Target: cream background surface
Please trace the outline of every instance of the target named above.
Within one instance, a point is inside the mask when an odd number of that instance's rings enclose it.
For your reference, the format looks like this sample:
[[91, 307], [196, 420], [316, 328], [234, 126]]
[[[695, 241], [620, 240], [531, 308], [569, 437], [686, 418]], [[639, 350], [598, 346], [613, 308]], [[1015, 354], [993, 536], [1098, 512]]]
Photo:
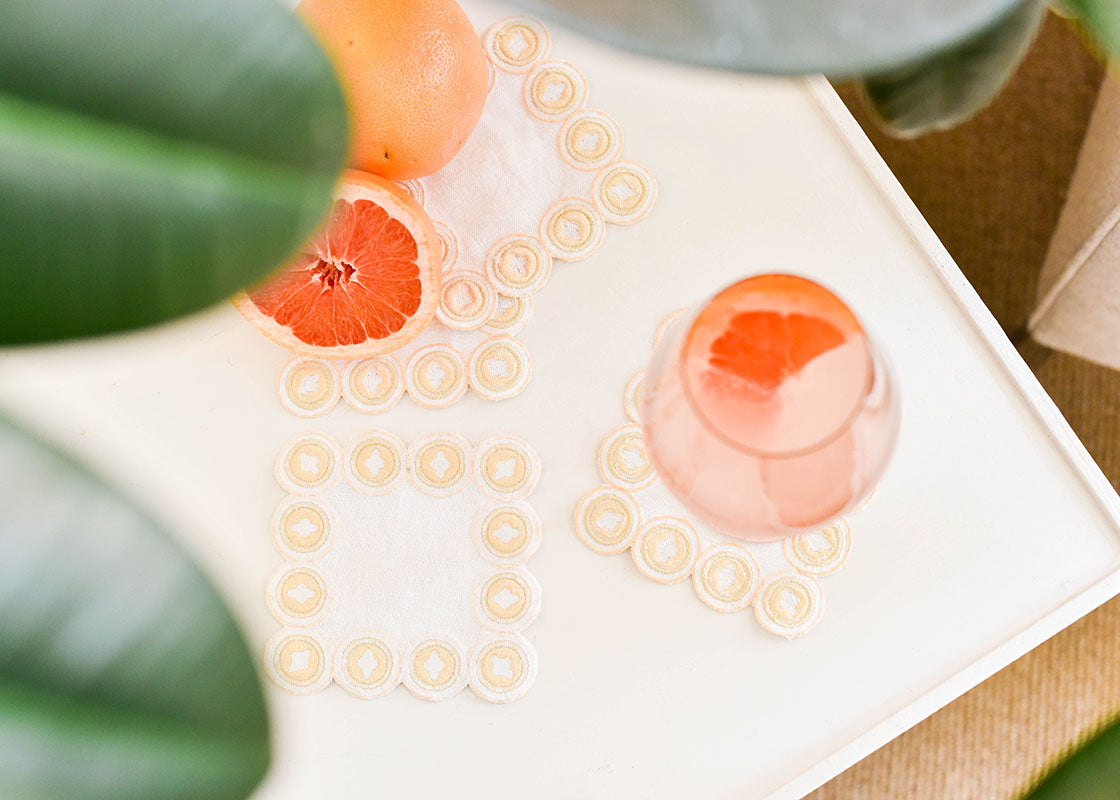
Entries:
[[[422, 704], [400, 689], [381, 701], [360, 702], [335, 687], [308, 699], [270, 689], [275, 729], [274, 769], [258, 799], [499, 793], [542, 797], [796, 797], [823, 781], [1119, 590], [1116, 498], [936, 241], [821, 85], [712, 74], [616, 54], [553, 27], [552, 54], [580, 65], [592, 85], [590, 105], [608, 110], [627, 133], [626, 156], [648, 166], [660, 182], [659, 204], [641, 225], [614, 231], [591, 260], [557, 266], [521, 339], [534, 355], [534, 378], [522, 396], [492, 405], [472, 396], [441, 412], [403, 404], [377, 419], [339, 409], [316, 425], [343, 441], [380, 426], [408, 441], [432, 430], [454, 430], [474, 442], [500, 431], [522, 436], [540, 453], [545, 471], [532, 502], [544, 521], [544, 541], [531, 566], [544, 588], [545, 606], [527, 636], [541, 656], [536, 687], [520, 702], [498, 708], [466, 693], [441, 704]], [[876, 332], [896, 364], [905, 412], [897, 455], [873, 505], [861, 514], [850, 561], [827, 585], [826, 614], [812, 634], [791, 644], [763, 632], [748, 617], [713, 615], [685, 585], [664, 587], [586, 549], [572, 533], [572, 508], [595, 479], [595, 450], [603, 434], [617, 423], [622, 387], [649, 351], [649, 332], [665, 312], [697, 301], [738, 276], [766, 270], [796, 270], [834, 286]], [[207, 568], [244, 622], [257, 651], [276, 626], [262, 601], [266, 580], [280, 560], [268, 537], [268, 516], [283, 494], [270, 475], [277, 449], [308, 425], [284, 411], [275, 397], [274, 379], [288, 357], [224, 307], [172, 326], [116, 340], [5, 353], [0, 359], [0, 405], [77, 450], [155, 511]], [[481, 30], [508, 11], [486, 2], [466, 4]]]

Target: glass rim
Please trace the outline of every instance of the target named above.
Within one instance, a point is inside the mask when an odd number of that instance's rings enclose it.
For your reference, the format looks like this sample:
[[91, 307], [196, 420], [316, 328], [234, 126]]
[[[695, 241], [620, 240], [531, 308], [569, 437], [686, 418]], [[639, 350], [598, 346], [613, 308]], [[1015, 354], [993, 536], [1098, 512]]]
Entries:
[[[756, 274], [742, 278], [722, 288], [696, 307], [691, 313], [676, 358], [683, 395], [690, 409], [704, 428], [726, 446], [753, 457], [771, 459], [789, 459], [801, 457], [822, 450], [849, 431], [864, 412], [880, 377], [887, 369], [879, 351], [862, 320], [840, 296], [829, 287], [817, 280], [793, 273], [773, 273]], [[686, 351], [694, 333], [696, 323], [703, 311], [725, 293], [745, 283], [768, 277], [792, 277], [814, 285], [828, 292], [842, 304], [857, 324], [863, 339], [863, 349], [868, 365], [868, 380], [850, 412], [836, 428], [821, 439], [799, 448], [788, 450], [768, 450], [737, 441], [723, 432], [705, 413], [694, 395], [688, 375]]]

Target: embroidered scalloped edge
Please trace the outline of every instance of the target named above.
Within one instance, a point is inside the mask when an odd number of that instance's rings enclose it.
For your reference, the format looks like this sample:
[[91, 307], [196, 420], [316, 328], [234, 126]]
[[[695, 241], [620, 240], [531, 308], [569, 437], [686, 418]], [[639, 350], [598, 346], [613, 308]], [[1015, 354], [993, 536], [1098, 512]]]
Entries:
[[[656, 475], [645, 453], [639, 416], [643, 369], [630, 378], [623, 393], [623, 409], [629, 421], [605, 434], [598, 451], [597, 465], [604, 484], [583, 495], [577, 504], [574, 517], [576, 535], [589, 549], [604, 556], [629, 552], [640, 574], [660, 583], [678, 583], [690, 577], [694, 592], [705, 605], [720, 613], [737, 613], [752, 607], [760, 627], [789, 640], [806, 634], [817, 624], [824, 610], [824, 592], [818, 578], [837, 572], [849, 557], [852, 543], [851, 524], [846, 517], [822, 528], [783, 540], [782, 551], [789, 568], [762, 576], [749, 542], [730, 539], [704, 548], [687, 516], [659, 516], [645, 520], [638, 495], [656, 482]], [[690, 546], [687, 567], [666, 571], [659, 568], [638, 545], [654, 524], [672, 523], [683, 530]], [[742, 596], [720, 600], [718, 587], [706, 587], [702, 567], [714, 554], [729, 548], [746, 555], [740, 566], [751, 578], [743, 581]], [[810, 603], [804, 614], [784, 620], [762, 600], [780, 578], [791, 592], [796, 590], [798, 602]], [[637, 475], [627, 474], [619, 464], [618, 446], [628, 438], [646, 463]], [[679, 308], [662, 319], [655, 330], [654, 342], [684, 310]], [[591, 514], [605, 503], [608, 507], [599, 515], [608, 517], [608, 527], [596, 532]], [[821, 537], [833, 547], [828, 552], [812, 546]], [[874, 497], [875, 489], [851, 514], [864, 510]]]
[[[530, 239], [551, 259], [575, 261], [589, 257], [603, 244], [607, 224], [629, 225], [647, 216], [657, 198], [657, 182], [648, 169], [622, 157], [623, 131], [607, 113], [586, 107], [590, 89], [586, 76], [575, 64], [549, 57], [551, 40], [547, 27], [533, 17], [511, 16], [496, 21], [481, 38], [490, 76], [489, 90], [493, 89], [499, 72], [521, 76], [522, 104], [535, 119], [555, 127], [558, 153], [571, 168], [595, 172], [589, 197], [562, 197], [543, 215], [536, 231], [506, 233], [490, 246], [489, 253], [512, 238]], [[496, 279], [488, 265], [485, 272], [498, 304], [513, 299], [523, 311], [512, 327], [493, 323], [497, 309], [486, 320], [462, 320], [449, 315], [444, 308], [436, 316], [452, 330], [476, 330], [489, 334], [515, 336], [523, 329], [532, 313], [531, 296], [543, 288], [551, 268], [551, 262], [534, 281], [523, 287], [507, 285]], [[534, 102], [534, 84], [551, 69], [569, 78], [574, 92], [573, 101], [560, 112], [549, 113]], [[565, 145], [566, 133], [582, 122], [600, 124], [610, 140], [604, 157], [589, 159]], [[435, 400], [416, 390], [405, 369], [401, 371], [402, 387], [413, 387], [410, 396], [423, 407], [444, 408], [458, 401], [469, 388], [489, 400], [505, 400], [517, 395], [527, 384], [532, 366], [516, 390], [487, 394], [470, 385]], [[551, 216], [564, 211], [581, 215], [588, 225], [586, 240], [578, 247], [565, 246], [547, 233]], [[381, 405], [362, 404], [347, 388], [348, 374], [356, 361], [335, 367], [342, 398], [353, 410], [366, 414], [382, 414], [395, 406], [404, 392], [395, 392]], [[450, 227], [437, 219], [436, 226], [445, 245], [443, 263], [445, 272], [457, 270], [458, 237]], [[536, 49], [526, 57], [511, 57], [503, 49], [506, 34], [515, 35], [520, 30], [527, 45]], [[333, 401], [323, 407], [303, 412], [279, 385], [280, 402], [290, 412], [304, 417], [328, 413], [338, 402]], [[422, 178], [400, 183], [422, 207], [428, 194]], [[627, 184], [613, 200], [607, 193], [620, 181]], [[284, 370], [296, 367], [299, 357], [286, 363]], [[472, 354], [457, 352], [465, 365]]]
[[[360, 434], [344, 447], [327, 435], [313, 431], [296, 436], [283, 448], [277, 460], [276, 477], [281, 486], [292, 491], [292, 477], [283, 473], [288, 455], [303, 442], [314, 442], [335, 455], [329, 479], [313, 494], [292, 492], [279, 503], [271, 522], [274, 543], [286, 559], [272, 572], [266, 592], [266, 605], [281, 625], [265, 646], [265, 668], [276, 686], [296, 694], [314, 694], [334, 682], [355, 697], [369, 699], [384, 696], [402, 683], [414, 696], [431, 701], [447, 700], [468, 686], [482, 699], [496, 703], [512, 702], [525, 694], [534, 683], [539, 663], [535, 649], [521, 634], [538, 616], [541, 600], [541, 585], [524, 564], [536, 553], [541, 541], [541, 519], [524, 499], [535, 487], [540, 475], [540, 458], [527, 443], [515, 436], [495, 436], [474, 445], [455, 433], [435, 433], [413, 440], [407, 447], [394, 434], [377, 428]], [[490, 566], [481, 572], [471, 599], [473, 611], [487, 631], [469, 648], [454, 637], [435, 630], [411, 642], [396, 642], [372, 628], [353, 631], [336, 644], [327, 641], [314, 627], [329, 613], [334, 600], [331, 577], [317, 563], [337, 541], [336, 517], [321, 496], [343, 474], [355, 490], [369, 491], [368, 487], [357, 485], [347, 462], [359, 446], [372, 439], [392, 445], [401, 464], [400, 473], [393, 478], [389, 491], [399, 485], [405, 471], [414, 485], [436, 496], [451, 497], [470, 479], [491, 499], [470, 519], [464, 519], [464, 535], [469, 536]], [[463, 473], [451, 486], [435, 491], [414, 475], [416, 456], [425, 446], [435, 443], [452, 444], [463, 456]], [[285, 512], [303, 504], [315, 506], [329, 526], [323, 543], [311, 552], [293, 551], [285, 542], [281, 529]], [[502, 511], [513, 512], [526, 521], [528, 537], [524, 546], [511, 556], [500, 557], [486, 550], [481, 531], [486, 519]], [[324, 596], [315, 612], [301, 616], [284, 607], [280, 593], [283, 580], [294, 570], [304, 570], [321, 578]], [[483, 457], [496, 446], [514, 447], [524, 459], [527, 475], [514, 488], [497, 491], [487, 480]], [[496, 619], [485, 611], [487, 584], [504, 577], [514, 580], [525, 592], [520, 613], [508, 620]], [[367, 640], [366, 645], [391, 661], [378, 680], [365, 684], [347, 671], [348, 648]], [[442, 645], [449, 649], [435, 649], [455, 661], [447, 681], [437, 685], [417, 674], [413, 660], [424, 645]], [[292, 680], [279, 661], [289, 643], [300, 647], [302, 669], [316, 668], [300, 680]], [[372, 655], [369, 672], [381, 669], [380, 661]], [[489, 655], [496, 659], [487, 666], [482, 659]]]

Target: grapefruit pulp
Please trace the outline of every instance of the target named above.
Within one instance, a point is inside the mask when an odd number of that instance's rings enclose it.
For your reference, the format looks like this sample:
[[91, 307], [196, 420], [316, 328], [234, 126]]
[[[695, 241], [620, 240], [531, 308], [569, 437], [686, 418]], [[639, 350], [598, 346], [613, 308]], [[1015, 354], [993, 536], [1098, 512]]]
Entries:
[[344, 173], [328, 222], [294, 260], [260, 284], [235, 298], [234, 303], [247, 320], [280, 345], [299, 354], [328, 358], [358, 359], [390, 352], [413, 340], [433, 319], [440, 295], [442, 246], [430, 218], [402, 187], [370, 174], [351, 169]]

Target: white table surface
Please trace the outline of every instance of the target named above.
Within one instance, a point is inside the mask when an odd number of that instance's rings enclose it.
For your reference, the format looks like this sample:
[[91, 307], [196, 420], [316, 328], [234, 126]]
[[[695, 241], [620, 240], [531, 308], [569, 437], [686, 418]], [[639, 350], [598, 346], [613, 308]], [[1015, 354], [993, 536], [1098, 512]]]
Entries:
[[[601, 250], [586, 263], [558, 264], [522, 337], [534, 359], [534, 380], [521, 397], [495, 405], [470, 396], [448, 410], [424, 411], [406, 399], [388, 415], [367, 418], [342, 407], [310, 425], [284, 412], [275, 396], [275, 377], [287, 357], [226, 307], [147, 333], [81, 345], [12, 351], [0, 355], [0, 404], [85, 456], [155, 511], [213, 575], [260, 649], [277, 626], [262, 601], [266, 580], [281, 559], [270, 542], [267, 520], [283, 493], [270, 476], [274, 457], [289, 437], [313, 426], [344, 440], [370, 427], [388, 427], [405, 439], [447, 428], [477, 440], [498, 431], [522, 435], [539, 450], [546, 470], [532, 501], [545, 523], [544, 544], [530, 565], [544, 587], [544, 611], [527, 633], [542, 657], [538, 683], [523, 700], [504, 707], [484, 703], [468, 691], [445, 703], [426, 704], [399, 688], [386, 699], [361, 702], [336, 687], [308, 698], [269, 688], [275, 723], [275, 766], [258, 799], [472, 796], [679, 798], [796, 797], [831, 776], [1117, 591], [1115, 572], [1120, 556], [1114, 496], [1005, 340], [985, 338], [999, 331], [875, 159], [868, 168], [819, 105], [807, 84], [711, 73], [619, 55], [552, 26], [554, 56], [574, 61], [589, 76], [592, 104], [617, 117], [627, 135], [625, 155], [651, 167], [662, 190], [656, 210], [638, 226], [611, 229]], [[624, 383], [647, 358], [651, 330], [661, 315], [749, 272], [790, 269], [824, 280], [849, 299], [894, 356], [905, 416], [896, 457], [873, 505], [854, 520], [854, 550], [844, 570], [824, 580], [827, 608], [821, 624], [806, 638], [788, 643], [760, 630], [750, 614], [717, 615], [699, 603], [689, 585], [661, 586], [640, 577], [628, 556], [602, 557], [583, 547], [571, 529], [574, 504], [597, 480], [594, 454], [601, 435], [619, 422]], [[466, 4], [481, 30], [506, 11], [486, 2]]]

